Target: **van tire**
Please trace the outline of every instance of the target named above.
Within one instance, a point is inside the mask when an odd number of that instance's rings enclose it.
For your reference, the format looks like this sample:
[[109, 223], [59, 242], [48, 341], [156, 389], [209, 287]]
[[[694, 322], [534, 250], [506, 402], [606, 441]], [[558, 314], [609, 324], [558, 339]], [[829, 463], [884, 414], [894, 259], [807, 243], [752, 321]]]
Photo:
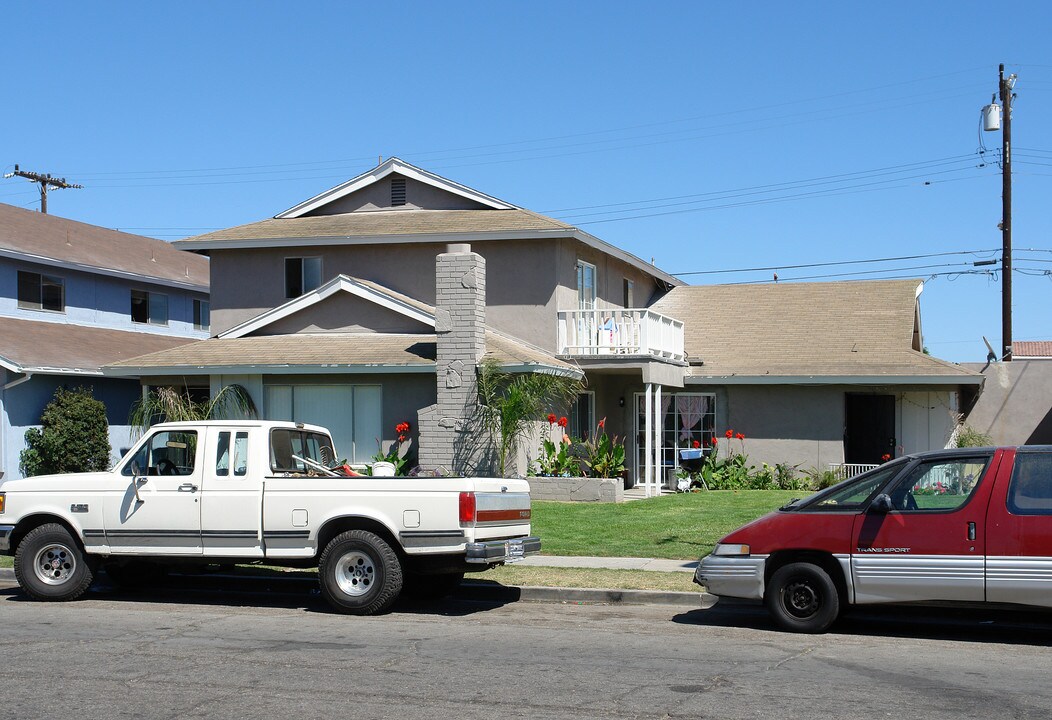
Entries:
[[391, 608], [401, 592], [403, 583], [403, 570], [398, 555], [384, 539], [374, 533], [362, 530], [349, 530], [331, 540], [322, 553], [319, 563], [319, 580], [322, 594], [332, 607], [342, 613], [357, 615], [370, 615], [384, 613]]
[[840, 600], [837, 588], [827, 572], [819, 566], [805, 562], [789, 563], [778, 569], [771, 577], [765, 590], [764, 601], [769, 612], [778, 625], [784, 630], [801, 633], [823, 633], [834, 623], [840, 614]]

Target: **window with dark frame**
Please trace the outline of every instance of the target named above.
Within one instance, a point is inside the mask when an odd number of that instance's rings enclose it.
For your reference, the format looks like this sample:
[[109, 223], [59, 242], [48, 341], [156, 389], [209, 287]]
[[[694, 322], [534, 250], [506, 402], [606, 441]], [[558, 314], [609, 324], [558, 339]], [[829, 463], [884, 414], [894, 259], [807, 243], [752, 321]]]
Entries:
[[623, 307], [627, 309], [634, 308], [634, 285], [633, 281], [626, 278], [624, 279], [623, 292]]
[[321, 283], [321, 257], [297, 257], [285, 259], [285, 270], [286, 298], [296, 298], [317, 288]]
[[18, 308], [64, 312], [64, 279], [52, 276], [47, 276], [32, 272], [18, 271], [17, 278]]
[[164, 294], [132, 289], [131, 294], [131, 319], [133, 323], [168, 325], [168, 297]]
[[198, 330], [209, 330], [210, 324], [210, 302], [198, 299], [193, 299], [193, 320], [194, 328]]

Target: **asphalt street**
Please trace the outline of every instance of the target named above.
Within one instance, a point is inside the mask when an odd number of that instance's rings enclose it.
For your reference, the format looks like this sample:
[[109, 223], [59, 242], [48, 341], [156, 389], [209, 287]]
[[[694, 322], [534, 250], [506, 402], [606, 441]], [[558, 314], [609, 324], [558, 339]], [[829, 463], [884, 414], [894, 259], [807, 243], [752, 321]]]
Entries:
[[30, 602], [7, 580], [0, 581], [1, 716], [16, 718], [397, 718], [406, 720], [522, 718], [1047, 718], [1052, 711], [1052, 614], [917, 608], [870, 611], [851, 615], [829, 635], [801, 636], [777, 632], [757, 605], [719, 603], [713, 608], [452, 600], [429, 606], [400, 605], [389, 616], [358, 618], [333, 614], [315, 593], [296, 586], [287, 591], [266, 581], [228, 583], [179, 578], [163, 591], [131, 593], [99, 586], [81, 601], [58, 604]]

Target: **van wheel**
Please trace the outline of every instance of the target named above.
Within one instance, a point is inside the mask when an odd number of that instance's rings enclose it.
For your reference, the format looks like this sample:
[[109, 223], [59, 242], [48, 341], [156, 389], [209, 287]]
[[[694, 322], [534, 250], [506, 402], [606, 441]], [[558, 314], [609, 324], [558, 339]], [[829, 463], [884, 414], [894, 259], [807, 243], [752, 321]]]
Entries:
[[386, 541], [374, 533], [361, 530], [351, 530], [338, 535], [327, 545], [320, 558], [319, 565], [319, 579], [322, 593], [331, 606], [340, 612], [357, 615], [372, 615], [388, 611], [397, 599], [402, 589], [403, 575], [401, 563], [396, 553]]
[[18, 546], [15, 554], [14, 569], [17, 582], [27, 594], [37, 600], [50, 601], [66, 601], [75, 599], [82, 595], [92, 583], [93, 571], [75, 539], [65, 527], [56, 523], [50, 523], [39, 526], [28, 533]]
[[828, 629], [840, 614], [839, 594], [831, 578], [823, 569], [811, 563], [800, 562], [785, 565], [773, 574], [767, 586], [764, 599], [766, 607], [778, 625], [789, 632], [820, 633]]

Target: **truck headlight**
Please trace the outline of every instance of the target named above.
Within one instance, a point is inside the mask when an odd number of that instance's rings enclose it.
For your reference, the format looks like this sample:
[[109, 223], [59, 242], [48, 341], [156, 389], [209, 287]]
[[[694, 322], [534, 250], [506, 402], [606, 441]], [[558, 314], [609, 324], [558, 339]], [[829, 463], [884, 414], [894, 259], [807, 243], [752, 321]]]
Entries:
[[750, 546], [747, 544], [717, 544], [713, 550], [712, 555], [717, 556], [750, 556]]

